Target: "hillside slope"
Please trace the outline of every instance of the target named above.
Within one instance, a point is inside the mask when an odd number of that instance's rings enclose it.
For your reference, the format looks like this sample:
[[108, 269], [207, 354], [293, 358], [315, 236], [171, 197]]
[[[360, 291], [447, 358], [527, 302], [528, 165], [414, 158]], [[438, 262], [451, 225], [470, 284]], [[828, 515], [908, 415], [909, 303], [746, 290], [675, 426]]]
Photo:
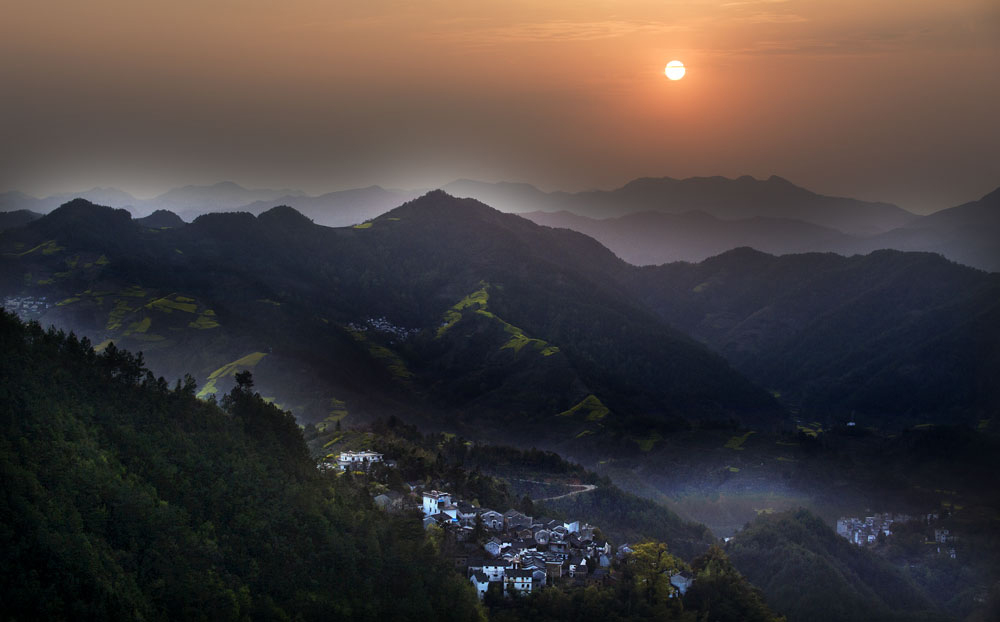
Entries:
[[141, 358], [111, 347], [98, 356], [84, 340], [21, 323], [5, 312], [0, 317], [0, 373], [4, 379], [0, 400], [4, 431], [0, 441], [0, 464], [6, 493], [0, 499], [0, 590], [5, 619], [139, 619], [154, 620], [327, 619], [332, 614], [359, 620], [481, 619], [476, 599], [466, 582], [434, 554], [419, 524], [391, 518], [373, 508], [368, 494], [348, 480], [318, 473], [292, 416], [264, 402], [246, 383], [232, 390], [220, 407], [195, 399], [193, 384], [170, 386], [146, 372]]
[[[665, 427], [684, 420], [735, 418], [767, 425], [782, 421], [782, 412], [771, 397], [734, 371], [718, 356], [642, 308], [621, 284], [621, 275], [632, 269], [590, 238], [568, 231], [553, 230], [436, 191], [360, 226], [336, 229], [318, 226], [290, 207], [275, 208], [256, 217], [245, 213], [208, 214], [183, 227], [162, 230], [140, 227], [124, 212], [77, 201], [1, 238], [4, 291], [44, 291], [55, 302], [42, 319], [90, 336], [102, 345], [109, 340], [142, 350], [158, 372], [175, 377], [191, 369], [203, 386], [201, 396], [225, 392], [237, 370], [252, 368], [262, 390], [309, 421], [392, 412], [422, 417], [439, 425], [469, 425], [524, 439], [538, 434], [561, 441], [607, 429], [627, 431], [638, 417]], [[574, 407], [591, 401], [602, 405], [599, 413]]]

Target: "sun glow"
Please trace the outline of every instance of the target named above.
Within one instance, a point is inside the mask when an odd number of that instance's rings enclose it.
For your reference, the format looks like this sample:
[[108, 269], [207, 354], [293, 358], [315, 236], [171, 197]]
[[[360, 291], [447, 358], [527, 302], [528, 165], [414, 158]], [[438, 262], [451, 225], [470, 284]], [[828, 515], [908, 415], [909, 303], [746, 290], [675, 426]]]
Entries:
[[671, 60], [666, 66], [664, 73], [669, 79], [674, 81], [679, 80], [685, 76], [686, 69], [683, 63], [677, 60]]

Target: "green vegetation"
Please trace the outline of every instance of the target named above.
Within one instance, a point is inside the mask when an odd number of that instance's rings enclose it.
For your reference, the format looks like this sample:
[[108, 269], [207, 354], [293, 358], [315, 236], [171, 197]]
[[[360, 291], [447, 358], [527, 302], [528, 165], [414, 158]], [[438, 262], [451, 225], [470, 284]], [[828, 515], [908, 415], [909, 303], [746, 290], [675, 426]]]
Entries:
[[51, 255], [60, 251], [65, 250], [65, 247], [59, 246], [55, 240], [50, 240], [43, 242], [32, 248], [18, 253], [8, 253], [8, 255], [16, 257], [23, 257], [39, 251], [43, 255]]
[[220, 323], [217, 321], [215, 312], [211, 309], [207, 309], [202, 311], [197, 319], [188, 324], [188, 327], [191, 328], [203, 330], [220, 327]]
[[818, 518], [803, 510], [770, 514], [762, 511], [760, 517], [728, 543], [726, 550], [733, 564], [761, 589], [772, 607], [788, 616], [790, 622], [805, 621], [934, 620], [945, 619], [913, 583], [889, 563], [865, 549], [857, 547], [838, 535]]
[[437, 329], [436, 336], [441, 337], [456, 323], [461, 320], [462, 316], [461, 311], [471, 307], [476, 306], [481, 310], [486, 310], [488, 302], [488, 289], [489, 285], [485, 283], [481, 283], [482, 287], [474, 292], [468, 295], [454, 305], [445, 313], [442, 324]]
[[390, 373], [393, 378], [401, 382], [406, 383], [412, 379], [414, 375], [407, 367], [405, 361], [396, 353], [384, 346], [371, 342], [367, 337], [364, 332], [360, 331], [349, 330], [348, 331], [355, 340], [363, 344], [370, 355], [376, 360], [381, 362]]
[[750, 430], [743, 434], [743, 435], [731, 437], [725, 444], [725, 448], [741, 451], [745, 449], [743, 446], [746, 441], [756, 431]]
[[357, 224], [352, 227], [355, 229], [367, 229], [372, 227], [374, 223], [373, 221]]
[[115, 307], [109, 315], [105, 330], [116, 330], [121, 328], [124, 317], [129, 313], [136, 309], [130, 305], [128, 301], [119, 299], [115, 302]]
[[3, 596], [3, 617], [11, 619], [276, 620], [481, 620], [483, 615], [469, 584], [432, 550], [419, 522], [410, 516], [390, 516], [373, 508], [368, 491], [350, 478], [336, 478], [317, 471], [292, 416], [264, 402], [253, 390], [250, 374], [237, 376], [237, 386], [216, 405], [195, 399], [192, 379], [172, 389], [144, 369], [141, 358], [110, 346], [98, 356], [85, 340], [21, 323], [4, 312], [0, 324], [3, 425], [0, 456], [5, 492], [0, 498], [0, 592]]
[[[601, 621], [646, 620], [736, 622], [781, 622], [764, 603], [759, 592], [748, 583], [732, 565], [720, 549], [714, 548], [694, 561], [690, 566], [671, 553], [663, 542], [645, 541], [633, 545], [633, 553], [625, 557], [613, 570], [616, 580], [612, 585], [595, 584], [583, 589], [548, 588], [522, 598], [504, 599], [487, 593], [485, 602], [490, 609], [490, 619], [497, 622], [509, 620], [586, 620]], [[671, 581], [671, 576], [681, 571], [694, 573], [694, 581], [683, 598]]]
[[658, 431], [652, 430], [647, 436], [633, 439], [638, 445], [641, 451], [645, 453], [651, 451], [659, 441], [665, 440], [664, 438]]
[[475, 307], [475, 313], [500, 323], [504, 331], [512, 337], [501, 346], [500, 350], [511, 349], [518, 354], [526, 345], [545, 356], [550, 356], [559, 352], [559, 348], [540, 339], [532, 338], [526, 335], [523, 330], [503, 320], [488, 310], [489, 292], [490, 284], [481, 281], [481, 288], [465, 297], [445, 312], [442, 322], [436, 332], [436, 336], [440, 338], [461, 319], [463, 310]]
[[170, 313], [175, 310], [187, 313], [195, 313], [197, 309], [197, 304], [193, 302], [188, 302], [192, 299], [172, 294], [168, 296], [157, 299], [147, 304], [145, 308], [161, 311], [165, 313]]
[[151, 326], [152, 321], [150, 317], [144, 317], [144, 318], [129, 325], [123, 334], [127, 336], [138, 334], [146, 333]]
[[589, 395], [580, 402], [569, 409], [558, 414], [557, 416], [564, 417], [568, 417], [580, 414], [585, 415], [585, 421], [598, 421], [602, 419], [611, 412], [594, 394]]
[[239, 372], [253, 369], [267, 354], [260, 352], [254, 352], [241, 358], [226, 364], [212, 372], [208, 377], [208, 381], [197, 394], [197, 398], [204, 398], [217, 392], [217, 382], [223, 378], [230, 377], [235, 377]]

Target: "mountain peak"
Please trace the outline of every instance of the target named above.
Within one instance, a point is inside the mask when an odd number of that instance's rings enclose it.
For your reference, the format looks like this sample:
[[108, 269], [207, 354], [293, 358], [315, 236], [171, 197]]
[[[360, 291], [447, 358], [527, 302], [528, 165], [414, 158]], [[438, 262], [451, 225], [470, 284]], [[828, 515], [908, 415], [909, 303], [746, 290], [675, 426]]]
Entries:
[[96, 204], [86, 199], [78, 197], [64, 203], [49, 214], [46, 218], [55, 221], [74, 220], [84, 218], [88, 219], [97, 218], [114, 218], [118, 220], [131, 220], [131, 215], [126, 209], [114, 208]]
[[157, 209], [151, 214], [143, 218], [134, 219], [137, 223], [148, 228], [160, 229], [163, 228], [177, 228], [186, 225], [185, 221], [172, 211], [164, 209]]
[[287, 228], [314, 225], [313, 221], [297, 210], [287, 205], [279, 205], [268, 210], [258, 215], [257, 219], [260, 223], [272, 226], [278, 226]]
[[987, 194], [983, 196], [980, 200], [981, 203], [1000, 206], [1000, 186], [998, 188]]

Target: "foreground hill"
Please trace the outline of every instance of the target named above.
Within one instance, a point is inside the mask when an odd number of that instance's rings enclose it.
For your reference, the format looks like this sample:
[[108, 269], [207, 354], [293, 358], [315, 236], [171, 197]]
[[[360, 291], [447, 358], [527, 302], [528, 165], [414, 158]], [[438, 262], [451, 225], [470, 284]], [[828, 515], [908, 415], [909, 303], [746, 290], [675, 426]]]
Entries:
[[149, 620], [328, 619], [330, 615], [369, 620], [482, 619], [476, 600], [466, 581], [435, 555], [418, 523], [390, 518], [374, 509], [365, 490], [317, 471], [291, 415], [265, 403], [245, 383], [223, 399], [224, 408], [195, 399], [191, 383], [172, 388], [143, 369], [141, 358], [111, 347], [98, 356], [85, 341], [21, 323], [5, 312], [0, 317], [3, 432], [0, 453], [5, 493], [0, 501], [0, 590], [4, 594], [3, 617], [11, 619], [142, 619]]

